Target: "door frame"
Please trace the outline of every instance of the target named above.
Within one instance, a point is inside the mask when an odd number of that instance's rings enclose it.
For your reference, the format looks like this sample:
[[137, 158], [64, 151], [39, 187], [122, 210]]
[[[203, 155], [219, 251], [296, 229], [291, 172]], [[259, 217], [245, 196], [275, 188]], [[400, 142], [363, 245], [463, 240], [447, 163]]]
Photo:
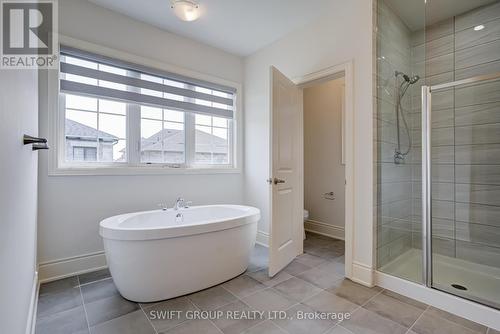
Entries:
[[[343, 151], [345, 166], [345, 265], [345, 277], [351, 279], [353, 274], [353, 257], [354, 235], [354, 219], [355, 215], [354, 208], [354, 128], [354, 94], [353, 89], [354, 85], [353, 78], [353, 61], [350, 60], [343, 63], [328, 67], [321, 70], [301, 75], [292, 79], [293, 82], [300, 87], [308, 86], [313, 83], [328, 81], [337, 78], [344, 77], [345, 88], [344, 91], [344, 109], [343, 128], [345, 132], [343, 134]], [[303, 153], [300, 158], [302, 167], [304, 162]], [[303, 117], [301, 117], [301, 126], [303, 129]], [[304, 190], [302, 186], [302, 195]]]

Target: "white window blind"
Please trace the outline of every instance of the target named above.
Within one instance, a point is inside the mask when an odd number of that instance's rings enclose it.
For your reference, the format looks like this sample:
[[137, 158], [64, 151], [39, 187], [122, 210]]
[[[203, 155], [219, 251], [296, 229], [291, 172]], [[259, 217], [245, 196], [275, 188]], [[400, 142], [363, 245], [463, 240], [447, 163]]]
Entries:
[[[175, 74], [91, 53], [70, 47], [61, 46], [60, 79], [60, 91], [64, 93], [114, 100], [159, 108], [164, 108], [231, 119], [233, 118], [236, 92], [234, 88], [190, 78]], [[87, 67], [82, 64], [72, 64], [65, 61], [66, 56], [86, 60], [91, 62], [123, 69], [125, 71], [106, 71], [106, 66], [101, 66], [97, 68]], [[147, 80], [152, 76], [164, 80]], [[109, 84], [103, 86], [104, 82]]]

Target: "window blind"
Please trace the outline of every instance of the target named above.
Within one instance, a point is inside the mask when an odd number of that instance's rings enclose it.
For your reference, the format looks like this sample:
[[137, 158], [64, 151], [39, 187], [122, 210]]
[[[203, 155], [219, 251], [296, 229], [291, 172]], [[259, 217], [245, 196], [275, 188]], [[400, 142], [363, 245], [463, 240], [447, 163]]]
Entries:
[[61, 46], [60, 73], [60, 91], [64, 93], [110, 99], [162, 108], [191, 112], [226, 118], [233, 118], [236, 92], [234, 88], [191, 78], [95, 54], [70, 47]]

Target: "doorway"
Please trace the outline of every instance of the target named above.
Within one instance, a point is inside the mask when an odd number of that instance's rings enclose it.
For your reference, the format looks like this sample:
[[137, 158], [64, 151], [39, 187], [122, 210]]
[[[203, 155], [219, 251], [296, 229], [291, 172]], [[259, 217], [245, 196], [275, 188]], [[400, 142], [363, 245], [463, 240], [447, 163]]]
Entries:
[[318, 256], [328, 259], [342, 258], [344, 253], [345, 199], [345, 171], [343, 137], [345, 132], [343, 124], [344, 118], [344, 97], [345, 85], [344, 76], [337, 78], [331, 78], [326, 81], [314, 82], [303, 86], [304, 164], [304, 252], [314, 256]]
[[[269, 275], [273, 276], [304, 252], [304, 245], [309, 242], [304, 240], [305, 226], [310, 230], [321, 225], [324, 229], [316, 229], [316, 239], [323, 239], [320, 243], [324, 243], [324, 239], [334, 236], [339, 239], [345, 238], [345, 255], [342, 259], [345, 277], [352, 278], [352, 252], [354, 205], [353, 142], [352, 66], [351, 61], [343, 64], [305, 75], [292, 81], [275, 68], [271, 68], [271, 128], [272, 150], [270, 171], [271, 211], [272, 218], [269, 254]], [[310, 223], [304, 224], [305, 173], [304, 120], [304, 92], [315, 86], [321, 87], [334, 80], [342, 87], [342, 93], [339, 92], [341, 108], [340, 123], [339, 158], [343, 163], [341, 170], [344, 177], [334, 177], [336, 184], [331, 184], [330, 189], [319, 194], [324, 201], [335, 202], [336, 195], [343, 199], [344, 204], [336, 202], [343, 208], [332, 213], [340, 213], [341, 218], [336, 220], [336, 224], [319, 224], [320, 218], [313, 222], [315, 213], [306, 220]], [[316, 145], [315, 151], [327, 150], [332, 145], [325, 143]]]

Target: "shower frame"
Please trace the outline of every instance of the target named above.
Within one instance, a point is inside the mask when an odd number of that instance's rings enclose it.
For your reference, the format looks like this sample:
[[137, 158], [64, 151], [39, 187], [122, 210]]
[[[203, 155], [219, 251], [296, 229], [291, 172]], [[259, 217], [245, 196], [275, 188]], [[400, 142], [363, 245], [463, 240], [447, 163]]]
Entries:
[[[432, 161], [431, 154], [432, 150], [431, 145], [432, 135], [431, 137], [432, 123], [432, 92], [444, 89], [452, 88], [462, 85], [478, 83], [484, 83], [495, 80], [500, 79], [500, 72], [492, 74], [481, 75], [465, 79], [429, 86], [425, 85], [421, 87], [422, 122], [422, 210], [422, 281], [425, 286], [429, 288], [436, 288], [433, 283], [433, 267], [432, 236], [432, 176], [431, 171]], [[447, 290], [442, 292], [453, 294]], [[470, 299], [474, 301], [481, 304], [481, 302], [476, 300]], [[465, 297], [456, 295], [461, 298]]]

